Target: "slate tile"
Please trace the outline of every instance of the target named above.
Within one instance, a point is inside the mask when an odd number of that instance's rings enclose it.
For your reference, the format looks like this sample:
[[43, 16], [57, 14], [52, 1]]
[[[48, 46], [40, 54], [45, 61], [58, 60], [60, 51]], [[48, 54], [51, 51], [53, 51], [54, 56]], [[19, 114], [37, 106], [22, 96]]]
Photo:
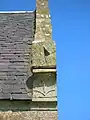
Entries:
[[22, 100], [28, 99], [26, 100], [29, 100], [33, 98], [31, 97], [26, 94], [12, 94], [12, 98], [16, 100], [19, 100], [17, 99]]
[[6, 94], [4, 93], [0, 93], [0, 99], [10, 99], [11, 94], [7, 93]]
[[[0, 94], [0, 99], [9, 99], [13, 97], [13, 99], [32, 99], [26, 94], [25, 82], [29, 76], [28, 73], [29, 69], [31, 68], [27, 67], [30, 65], [29, 62], [31, 58], [29, 58], [31, 50], [31, 42], [32, 42], [34, 38], [33, 39], [34, 33], [33, 29], [34, 23], [34, 13], [16, 14], [12, 14], [8, 13], [10, 14], [0, 14], [0, 89], [3, 88], [2, 94]], [[17, 94], [10, 94], [8, 93], [19, 93]]]

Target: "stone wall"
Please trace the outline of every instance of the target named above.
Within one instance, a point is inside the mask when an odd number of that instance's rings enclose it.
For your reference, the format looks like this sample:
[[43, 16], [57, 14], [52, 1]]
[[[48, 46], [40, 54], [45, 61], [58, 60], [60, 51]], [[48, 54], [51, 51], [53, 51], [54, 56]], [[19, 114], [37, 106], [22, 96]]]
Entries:
[[56, 105], [57, 107], [56, 102], [42, 102], [44, 101], [40, 102], [24, 101], [13, 101], [3, 100], [1, 101], [0, 102], [0, 120], [57, 120], [58, 114], [57, 116]]
[[7, 112], [0, 112], [0, 120], [57, 120], [57, 112], [53, 111], [32, 111], [24, 112], [26, 111], [20, 112], [13, 112], [9, 111]]

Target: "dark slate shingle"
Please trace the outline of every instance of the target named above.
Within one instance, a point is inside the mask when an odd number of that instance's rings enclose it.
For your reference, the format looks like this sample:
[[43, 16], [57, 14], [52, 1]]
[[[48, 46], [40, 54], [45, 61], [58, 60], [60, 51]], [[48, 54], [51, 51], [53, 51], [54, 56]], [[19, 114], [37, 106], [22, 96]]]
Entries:
[[31, 99], [32, 96], [28, 96], [27, 92], [26, 91], [26, 87], [25, 83], [30, 76], [32, 74], [28, 71], [30, 71], [30, 59], [32, 58], [29, 58], [31, 54], [31, 45], [34, 38], [33, 39], [34, 33], [34, 16], [35, 16], [34, 12], [31, 12], [27, 13], [0, 13], [0, 91], [1, 89], [0, 95], [0, 99]]

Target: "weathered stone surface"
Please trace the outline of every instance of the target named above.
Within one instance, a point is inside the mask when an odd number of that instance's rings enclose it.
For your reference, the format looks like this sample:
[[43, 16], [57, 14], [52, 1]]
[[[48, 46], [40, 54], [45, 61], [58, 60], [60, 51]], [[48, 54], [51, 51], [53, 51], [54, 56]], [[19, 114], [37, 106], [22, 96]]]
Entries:
[[46, 16], [43, 18], [36, 18], [36, 25], [37, 23], [36, 29], [35, 40], [43, 40], [41, 41], [45, 40], [43, 41], [48, 41], [52, 39], [52, 31], [51, 22], [49, 17], [49, 15], [47, 19]]
[[36, 0], [36, 9], [37, 7], [36, 12], [36, 27], [35, 40], [39, 41], [38, 40], [44, 41], [43, 40], [45, 41], [52, 40], [52, 29], [50, 17], [49, 12], [48, 4], [48, 0]]
[[32, 66], [43, 66], [45, 64], [44, 51], [43, 47], [43, 43], [40, 43], [36, 44], [32, 44]]
[[[35, 37], [34, 41], [35, 41], [32, 45], [32, 66], [56, 66], [56, 50], [54, 41], [52, 41], [52, 27], [49, 13], [48, 4], [48, 0], [37, 0], [36, 3], [37, 1], [36, 5], [37, 9], [36, 10], [36, 24]], [[45, 49], [49, 54], [46, 57], [45, 53]]]
[[37, 73], [33, 75], [31, 79], [33, 79], [33, 96], [32, 101], [57, 101], [56, 88], [56, 74], [54, 73]]
[[37, 9], [42, 9], [40, 10], [47, 9], [48, 9], [48, 0], [36, 0], [36, 5]]
[[36, 67], [41, 66], [45, 66], [43, 67], [48, 66], [48, 67], [51, 66], [56, 66], [56, 50], [54, 41], [50, 40], [51, 41], [39, 42], [40, 43], [36, 42], [38, 43], [33, 43], [32, 46], [32, 66], [38, 66]]
[[7, 112], [0, 112], [0, 120], [57, 120], [57, 112], [55, 111], [35, 111], [21, 112], [15, 112], [9, 111]]

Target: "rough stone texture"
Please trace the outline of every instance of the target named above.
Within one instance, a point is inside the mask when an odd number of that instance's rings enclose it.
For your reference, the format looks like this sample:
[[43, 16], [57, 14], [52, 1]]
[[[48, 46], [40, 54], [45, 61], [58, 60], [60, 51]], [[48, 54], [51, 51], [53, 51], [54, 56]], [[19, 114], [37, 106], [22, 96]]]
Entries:
[[36, 8], [37, 6], [36, 15], [36, 29], [35, 40], [40, 41], [45, 41], [52, 40], [52, 29], [50, 17], [49, 12], [48, 4], [48, 0], [36, 0]]
[[49, 120], [57, 120], [57, 115], [56, 106], [56, 102], [42, 102], [44, 101], [40, 102], [24, 101], [17, 101], [1, 100], [0, 103], [0, 120], [44, 120], [48, 119]]
[[57, 120], [57, 112], [53, 111], [35, 111], [21, 112], [13, 112], [9, 111], [7, 112], [0, 112], [0, 120]]
[[48, 0], [36, 0], [36, 6], [38, 11], [39, 9], [43, 11], [44, 9], [48, 9]]
[[50, 66], [56, 66], [56, 50], [54, 42], [50, 40], [50, 41], [41, 42], [37, 43], [33, 43], [32, 46], [32, 66], [37, 66], [35, 67], [41, 66], [45, 66], [43, 67], [47, 66], [50, 67], [48, 66], [52, 67]]
[[50, 66], [56, 66], [56, 50], [55, 43], [56, 42], [52, 41], [52, 28], [51, 21], [49, 13], [48, 2], [48, 0], [37, 0], [36, 7], [37, 7], [36, 14], [36, 22], [35, 37], [34, 41], [32, 45], [32, 66], [40, 67], [42, 66], [46, 67], [46, 66], [50, 67], [48, 66], [52, 67]]
[[50, 18], [48, 14], [46, 15], [44, 14], [43, 16], [43, 13], [41, 17], [41, 15], [37, 15], [36, 18], [36, 25], [37, 23], [36, 29], [35, 40], [40, 41], [47, 41], [52, 39], [52, 30]]
[[25, 89], [27, 88], [26, 83], [27, 79], [31, 76], [31, 44], [34, 38], [34, 12], [31, 12], [27, 13], [0, 13], [0, 99], [31, 99], [31, 93], [29, 97], [27, 94], [27, 90]]

